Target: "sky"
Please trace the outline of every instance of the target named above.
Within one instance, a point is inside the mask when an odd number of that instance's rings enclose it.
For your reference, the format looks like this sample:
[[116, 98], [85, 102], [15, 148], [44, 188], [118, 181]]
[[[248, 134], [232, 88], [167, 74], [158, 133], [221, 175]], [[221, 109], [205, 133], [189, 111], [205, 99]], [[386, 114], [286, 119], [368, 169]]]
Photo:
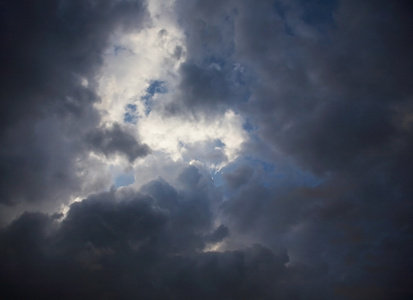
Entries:
[[413, 299], [413, 6], [410, 0], [353, 0], [17, 0], [0, 2], [0, 270], [0, 299], [211, 299], [234, 300], [299, 299]]

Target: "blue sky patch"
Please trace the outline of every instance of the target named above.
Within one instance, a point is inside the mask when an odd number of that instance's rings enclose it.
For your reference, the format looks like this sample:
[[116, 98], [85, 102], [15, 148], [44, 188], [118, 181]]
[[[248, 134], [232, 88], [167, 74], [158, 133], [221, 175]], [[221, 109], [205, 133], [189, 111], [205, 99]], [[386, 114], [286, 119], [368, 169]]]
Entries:
[[138, 117], [136, 112], [137, 110], [137, 106], [134, 104], [128, 104], [126, 107], [126, 111], [124, 115], [124, 122], [127, 123], [136, 124]]
[[151, 112], [153, 104], [153, 96], [156, 94], [164, 94], [168, 92], [168, 90], [164, 81], [156, 80], [152, 80], [148, 88], [146, 90], [146, 95], [142, 96], [141, 99], [145, 106], [145, 115], [147, 115]]
[[151, 82], [149, 87], [146, 89], [147, 95], [148, 93], [151, 97], [152, 96], [158, 93], [163, 94], [168, 92], [167, 88], [164, 81], [155, 80]]
[[122, 187], [123, 186], [127, 186], [133, 184], [135, 180], [133, 174], [121, 174], [115, 178], [115, 182], [114, 184], [116, 188]]

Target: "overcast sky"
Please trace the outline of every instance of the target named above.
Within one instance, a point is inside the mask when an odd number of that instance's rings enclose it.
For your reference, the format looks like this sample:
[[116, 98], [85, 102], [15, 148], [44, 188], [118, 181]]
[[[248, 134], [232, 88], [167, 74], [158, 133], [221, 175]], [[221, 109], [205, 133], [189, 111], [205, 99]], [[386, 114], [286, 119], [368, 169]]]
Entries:
[[413, 3], [408, 0], [132, 0], [0, 0], [0, 299], [209, 299], [232, 300], [285, 299], [413, 299]]

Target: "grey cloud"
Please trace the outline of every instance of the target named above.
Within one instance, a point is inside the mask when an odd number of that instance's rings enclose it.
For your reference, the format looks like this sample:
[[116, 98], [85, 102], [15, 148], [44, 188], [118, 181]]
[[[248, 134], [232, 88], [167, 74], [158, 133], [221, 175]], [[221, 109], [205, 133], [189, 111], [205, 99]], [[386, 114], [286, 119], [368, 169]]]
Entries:
[[[408, 240], [411, 230], [411, 205], [407, 202], [391, 205], [388, 201], [403, 201], [404, 195], [395, 196], [393, 187], [379, 184], [373, 174], [363, 174], [352, 180], [345, 178], [334, 178], [314, 187], [306, 186], [296, 181], [296, 186], [291, 186], [288, 178], [275, 180], [269, 185], [267, 179], [254, 176], [234, 193], [232, 189], [228, 200], [222, 204], [223, 218], [231, 233], [228, 245], [237, 245], [237, 241], [254, 240], [271, 248], [283, 246], [287, 249], [290, 256], [291, 266], [303, 264], [309, 272], [320, 272], [320, 282], [339, 293], [352, 290], [362, 293], [361, 280], [365, 286], [375, 287], [377, 293], [400, 299], [408, 298], [410, 293], [406, 279], [413, 275], [405, 266], [413, 264], [408, 253], [413, 246]], [[364, 299], [374, 299], [376, 294], [367, 293]], [[387, 256], [390, 252], [397, 253], [397, 258]], [[350, 299], [350, 295], [345, 293], [342, 299]], [[313, 282], [312, 287], [318, 289], [317, 284]], [[334, 298], [331, 294], [327, 299]], [[283, 188], [284, 184], [290, 187]]]
[[195, 1], [188, 3], [176, 1], [175, 8], [180, 17], [179, 21], [186, 36], [186, 62], [181, 65], [180, 71], [181, 79], [179, 85], [179, 92], [174, 101], [166, 107], [166, 113], [179, 113], [184, 114], [189, 111], [195, 115], [212, 116], [232, 106], [236, 107], [238, 102], [246, 99], [247, 88], [244, 83], [249, 80], [237, 65], [232, 56], [235, 50], [234, 45], [234, 19], [237, 15], [236, 6], [230, 1]]
[[[190, 1], [177, 1], [175, 8], [187, 39], [185, 61], [180, 70], [181, 80], [174, 98], [170, 100], [169, 112], [194, 113], [213, 117], [229, 108], [240, 113], [254, 126], [248, 130], [252, 140], [240, 150], [244, 157], [223, 170], [221, 186], [216, 188], [207, 172], [193, 165], [181, 170], [173, 185], [161, 179], [149, 182], [137, 192], [127, 188], [94, 195], [71, 206], [66, 218], [28, 212], [0, 231], [0, 270], [5, 287], [1, 292], [3, 297], [62, 298], [233, 299], [411, 299], [413, 211], [411, 179], [413, 175], [412, 101], [412, 4], [408, 1], [207, 1]], [[1, 138], [5, 146], [0, 150], [1, 202], [9, 205], [42, 199], [60, 199], [80, 187], [73, 161], [89, 149], [109, 155], [120, 152], [131, 161], [148, 153], [148, 149], [117, 125], [110, 129], [95, 129], [100, 120], [92, 106], [96, 101], [94, 76], [99, 69], [109, 33], [119, 26], [127, 30], [140, 26], [145, 14], [144, 5], [130, 1], [77, 2], [17, 1], [3, 5], [1, 33], [5, 46], [2, 58]], [[209, 145], [190, 145], [201, 159], [224, 160], [221, 152], [210, 158], [199, 149]], [[224, 252], [202, 252], [220, 242]], [[82, 78], [88, 79], [90, 85], [82, 86]]]
[[[404, 78], [410, 77], [408, 66], [412, 61], [407, 49], [411, 46], [405, 37], [411, 26], [405, 19], [405, 11], [400, 3], [390, 7], [383, 3], [368, 2], [344, 2], [339, 5], [334, 15], [336, 23], [329, 31], [329, 37], [321, 37], [317, 40], [309, 40], [299, 36], [290, 36], [277, 28], [275, 20], [273, 26], [264, 26], [266, 18], [248, 19], [251, 13], [246, 11], [238, 24], [240, 31], [237, 43], [240, 57], [257, 72], [261, 79], [254, 88], [253, 101], [245, 108], [254, 112], [261, 133], [264, 138], [315, 171], [341, 171], [365, 155], [387, 153], [388, 145], [400, 137], [401, 131], [394, 126], [394, 119], [398, 117], [393, 110], [397, 106], [405, 106], [412, 92]], [[393, 27], [387, 26], [385, 19], [392, 20]], [[261, 24], [263, 29], [257, 28]]]
[[210, 104], [214, 102], [218, 102], [229, 97], [229, 92], [224, 73], [218, 69], [213, 67], [206, 69], [193, 64], [184, 64], [181, 68], [182, 79], [181, 86], [186, 92], [185, 97], [189, 106], [204, 105]]
[[[81, 190], [84, 178], [78, 178], [77, 159], [82, 160], [84, 153], [84, 135], [99, 124], [99, 117], [93, 106], [99, 99], [95, 92], [95, 78], [103, 60], [104, 51], [111, 33], [118, 29], [125, 30], [140, 29], [146, 14], [145, 4], [140, 1], [101, 1], [97, 3], [93, 1], [28, 1], [20, 0], [1, 4], [1, 26], [0, 33], [2, 48], [0, 56], [1, 68], [0, 138], [3, 146], [0, 155], [1, 188], [0, 203], [8, 205], [46, 201], [64, 202], [73, 192]], [[128, 155], [132, 158], [137, 154], [134, 148]]]
[[[198, 252], [196, 244], [188, 244], [185, 253], [173, 246], [183, 242], [188, 243], [188, 238], [181, 240], [181, 232], [190, 229], [198, 221], [195, 217], [188, 222], [181, 222], [180, 207], [189, 201], [196, 202], [204, 197], [201, 191], [198, 199], [185, 199], [185, 191], [178, 191], [163, 181], [154, 181], [144, 188], [149, 194], [141, 193], [126, 189], [94, 195], [80, 202], [72, 204], [66, 218], [59, 225], [53, 217], [38, 213], [26, 213], [0, 232], [1, 274], [4, 286], [0, 293], [5, 298], [32, 297], [71, 299], [77, 297], [120, 299], [135, 297], [150, 299], [174, 299], [185, 298], [208, 299], [271, 299], [275, 296], [287, 298], [304, 296], [309, 299], [316, 299], [320, 294], [296, 284], [295, 279], [310, 280], [301, 266], [287, 267], [288, 256], [285, 251], [276, 252], [260, 245], [255, 245], [239, 251], [213, 252]], [[217, 242], [226, 236], [228, 231], [225, 226], [220, 226], [207, 237], [208, 242]], [[194, 232], [194, 239], [203, 240], [205, 232]], [[176, 205], [168, 205], [171, 194], [175, 199]], [[204, 230], [212, 230], [209, 224]]]
[[233, 42], [231, 35], [234, 33], [232, 25], [232, 19], [236, 12], [231, 5], [231, 1], [194, 1], [190, 3], [186, 3], [182, 1], [176, 1], [175, 8], [180, 17], [179, 21], [183, 28], [188, 41], [187, 46], [187, 52], [189, 60], [197, 63], [215, 58], [219, 59], [229, 56], [233, 50]]
[[[80, 83], [79, 77], [84, 76], [93, 83], [93, 76], [102, 61], [102, 56], [111, 30], [120, 26], [126, 29], [141, 25], [144, 14], [144, 7], [141, 1], [103, 1], [96, 4], [91, 1], [40, 1], [36, 3], [22, 0], [11, 3], [3, 4], [2, 19], [6, 26], [2, 26], [2, 36], [4, 47], [1, 58], [3, 67], [2, 72], [3, 95], [2, 108], [2, 128], [6, 128], [7, 124], [12, 124], [23, 118], [40, 112], [39, 104], [65, 103]], [[23, 104], [25, 109], [21, 109]]]
[[202, 178], [198, 168], [194, 166], [189, 166], [183, 170], [179, 176], [179, 181], [181, 182], [188, 187], [195, 187], [199, 182], [201, 178]]
[[252, 177], [254, 170], [250, 167], [246, 166], [237, 169], [233, 172], [228, 172], [224, 173], [224, 177], [227, 183], [230, 188], [237, 189], [248, 182], [248, 180]]
[[[306, 268], [310, 274], [320, 272], [322, 289], [313, 280], [309, 287], [326, 292], [327, 287], [335, 291], [333, 296], [326, 293], [325, 299], [374, 299], [378, 297], [404, 299], [411, 297], [412, 292], [406, 279], [413, 275], [409, 269], [413, 264], [408, 253], [412, 246], [410, 239], [412, 229], [411, 182], [411, 147], [412, 135], [410, 123], [405, 117], [411, 113], [412, 88], [410, 83], [412, 58], [411, 54], [412, 43], [408, 36], [411, 31], [411, 5], [404, 1], [391, 4], [384, 1], [339, 1], [331, 12], [331, 18], [318, 19], [318, 26], [304, 18], [306, 10], [301, 1], [278, 1], [283, 11], [273, 7], [274, 1], [243, 1], [237, 3], [226, 1], [238, 10], [230, 26], [235, 32], [226, 39], [234, 41], [234, 54], [225, 57], [226, 61], [239, 62], [256, 80], [244, 82], [250, 94], [248, 102], [237, 101], [231, 108], [238, 108], [255, 126], [251, 132], [259, 135], [256, 139], [269, 150], [256, 151], [257, 145], [246, 145], [244, 153], [264, 159], [278, 168], [291, 158], [296, 165], [292, 168], [301, 168], [318, 176], [322, 183], [317, 186], [292, 178], [285, 172], [285, 178], [268, 178], [272, 172], [259, 173], [256, 166], [243, 167], [224, 173], [228, 200], [222, 204], [224, 219], [231, 233], [227, 246], [234, 247], [247, 241], [257, 241], [271, 248], [282, 246], [287, 247], [292, 266], [302, 264], [300, 277]], [[212, 24], [216, 23], [215, 16], [210, 19]]]
[[103, 153], [108, 156], [118, 153], [124, 154], [130, 162], [133, 162], [136, 158], [146, 156], [150, 151], [149, 147], [144, 144], [140, 144], [132, 134], [128, 132], [121, 128], [119, 124], [115, 123], [110, 129], [97, 129], [90, 133], [89, 133], [85, 140], [91, 145], [92, 149]]
[[223, 150], [225, 145], [218, 139], [214, 139], [216, 140], [211, 140], [207, 141], [188, 144], [182, 146], [187, 150], [188, 154], [184, 153], [183, 157], [189, 160], [193, 160], [192, 159], [204, 162], [204, 163], [208, 163], [212, 165], [218, 165], [223, 162], [227, 162], [228, 158], [225, 154]]
[[192, 249], [203, 249], [207, 238], [211, 234], [215, 207], [215, 203], [220, 201], [220, 199], [213, 199], [218, 195], [210, 191], [214, 189], [210, 184], [210, 179], [201, 173], [199, 169], [193, 166], [190, 166], [183, 169], [178, 176], [178, 184], [182, 187], [178, 190], [162, 179], [148, 183], [142, 187], [141, 191], [151, 195], [159, 206], [168, 209], [170, 218], [169, 228], [170, 232], [167, 236], [175, 236], [170, 242], [170, 247], [176, 251], [184, 253]]
[[[223, 101], [216, 95], [213, 101], [203, 101], [204, 112], [213, 107], [230, 104], [232, 109], [240, 109], [258, 128], [258, 132], [265, 142], [269, 143], [297, 159], [304, 167], [320, 173], [340, 171], [362, 160], [363, 155], [387, 155], [389, 145], [400, 139], [403, 132], [394, 124], [394, 120], [402, 117], [395, 111], [408, 109], [412, 91], [407, 79], [411, 77], [411, 44], [407, 36], [411, 28], [409, 4], [403, 1], [392, 4], [368, 1], [362, 3], [349, 1], [329, 4], [325, 1], [312, 1], [306, 4], [301, 1], [223, 1], [217, 10], [212, 4], [197, 0], [192, 6], [185, 6], [189, 15], [181, 23], [188, 32], [188, 55], [196, 62], [199, 57], [206, 58], [215, 57], [224, 65], [238, 63], [244, 67], [243, 92], [237, 95], [237, 102], [226, 102], [234, 95], [232, 89]], [[219, 26], [227, 41], [233, 44], [230, 52], [222, 52], [226, 45], [212, 49], [195, 46], [210, 43], [207, 38], [202, 39], [201, 31], [194, 25], [201, 20], [206, 23], [206, 27]], [[190, 83], [182, 84], [183, 98], [187, 98], [187, 105], [191, 110], [198, 106], [190, 99], [202, 99], [208, 80], [203, 79], [204, 84], [201, 89]], [[319, 13], [325, 15], [317, 17], [311, 12], [320, 6], [325, 8]], [[226, 78], [230, 78], [230, 69], [221, 69]], [[402, 153], [390, 153], [389, 159]], [[312, 35], [304, 34], [303, 30], [312, 31]], [[248, 104], [242, 101], [249, 96]], [[309, 14], [315, 18], [310, 21]]]
[[206, 237], [205, 239], [207, 243], [216, 243], [220, 242], [226, 238], [229, 234], [229, 232], [228, 228], [224, 225], [220, 225], [213, 233], [207, 236]]
[[182, 64], [179, 71], [181, 76], [178, 88], [178, 92], [173, 101], [165, 105], [165, 113], [186, 115], [188, 112], [196, 116], [213, 117], [218, 113], [229, 108], [232, 105], [236, 106], [238, 101], [245, 98], [246, 89], [243, 83], [246, 80], [242, 71], [236, 67], [235, 63], [226, 61], [220, 57], [211, 57], [201, 61], [188, 59], [185, 63]]

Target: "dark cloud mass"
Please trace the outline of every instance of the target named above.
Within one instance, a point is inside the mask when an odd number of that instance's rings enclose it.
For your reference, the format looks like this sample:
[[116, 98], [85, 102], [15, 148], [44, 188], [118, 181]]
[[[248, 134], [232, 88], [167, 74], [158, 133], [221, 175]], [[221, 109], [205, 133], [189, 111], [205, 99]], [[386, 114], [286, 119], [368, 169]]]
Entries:
[[123, 130], [122, 129], [119, 124], [115, 123], [110, 129], [100, 129], [89, 133], [86, 139], [89, 143], [92, 148], [98, 152], [101, 152], [107, 156], [117, 153], [125, 154], [130, 162], [133, 162], [136, 158], [144, 156], [149, 153], [149, 147], [146, 145], [142, 145], [138, 143], [133, 135]]
[[[211, 142], [196, 142], [185, 146], [184, 161], [171, 162], [138, 140], [133, 130], [140, 126], [140, 118], [124, 115], [125, 123], [104, 123], [95, 104], [100, 102], [97, 77], [101, 72], [111, 34], [136, 32], [152, 26], [146, 2], [129, 0], [79, 1], [47, 0], [31, 1], [0, 1], [0, 66], [0, 211], [0, 274], [2, 299], [249, 299], [413, 299], [413, 293], [413, 41], [413, 7], [410, 1], [357, 0], [213, 0], [176, 1], [172, 7], [185, 38], [185, 45], [175, 46], [172, 58], [183, 61], [177, 69], [175, 87], [161, 78], [152, 80], [142, 99], [155, 103], [150, 110], [160, 109], [163, 117], [192, 118], [214, 122], [228, 110], [232, 110], [244, 120], [246, 139], [234, 161], [224, 151], [226, 145], [217, 137], [210, 135]], [[122, 155], [142, 179], [148, 171], [148, 180], [115, 190], [102, 176], [99, 163], [88, 160], [93, 154], [108, 160]], [[211, 171], [201, 164], [205, 161], [214, 163], [229, 162], [223, 169]], [[61, 213], [61, 206], [80, 194], [86, 196]], [[129, 109], [138, 116], [137, 104], [128, 104]], [[159, 31], [159, 36], [166, 35], [168, 28]], [[147, 163], [136, 167], [138, 158]]]
[[[95, 90], [96, 83], [95, 76], [102, 64], [104, 51], [111, 33], [116, 29], [131, 30], [140, 26], [145, 16], [145, 5], [138, 1], [21, 1], [1, 1], [1, 25], [0, 33], [2, 48], [0, 58], [1, 72], [0, 135], [1, 142], [0, 165], [1, 174], [0, 187], [0, 203], [10, 205], [27, 202], [63, 199], [75, 190], [80, 190], [82, 185], [77, 175], [76, 159], [82, 155], [84, 135], [99, 124], [99, 116], [92, 105], [99, 100]], [[145, 153], [144, 148], [127, 153], [130, 160]], [[118, 146], [113, 142], [102, 151], [111, 153]], [[126, 140], [119, 137], [122, 147]], [[137, 148], [130, 140], [130, 146]]]
[[149, 183], [144, 189], [150, 194], [137, 193], [130, 190], [112, 191], [95, 195], [72, 205], [65, 219], [58, 225], [53, 217], [38, 213], [25, 213], [1, 232], [1, 276], [3, 284], [2, 296], [9, 299], [26, 298], [58, 298], [68, 299], [90, 297], [94, 299], [127, 299], [131, 297], [150, 299], [179, 299], [183, 298], [200, 299], [252, 299], [263, 296], [267, 298], [277, 293], [299, 293], [283, 286], [279, 292], [276, 286], [291, 276], [284, 265], [289, 259], [284, 252], [277, 254], [258, 244], [242, 251], [230, 251], [222, 253], [200, 252], [207, 243], [218, 243], [228, 235], [228, 229], [222, 225], [213, 230], [209, 205], [210, 199], [205, 198], [201, 187], [179, 192], [162, 180]]

